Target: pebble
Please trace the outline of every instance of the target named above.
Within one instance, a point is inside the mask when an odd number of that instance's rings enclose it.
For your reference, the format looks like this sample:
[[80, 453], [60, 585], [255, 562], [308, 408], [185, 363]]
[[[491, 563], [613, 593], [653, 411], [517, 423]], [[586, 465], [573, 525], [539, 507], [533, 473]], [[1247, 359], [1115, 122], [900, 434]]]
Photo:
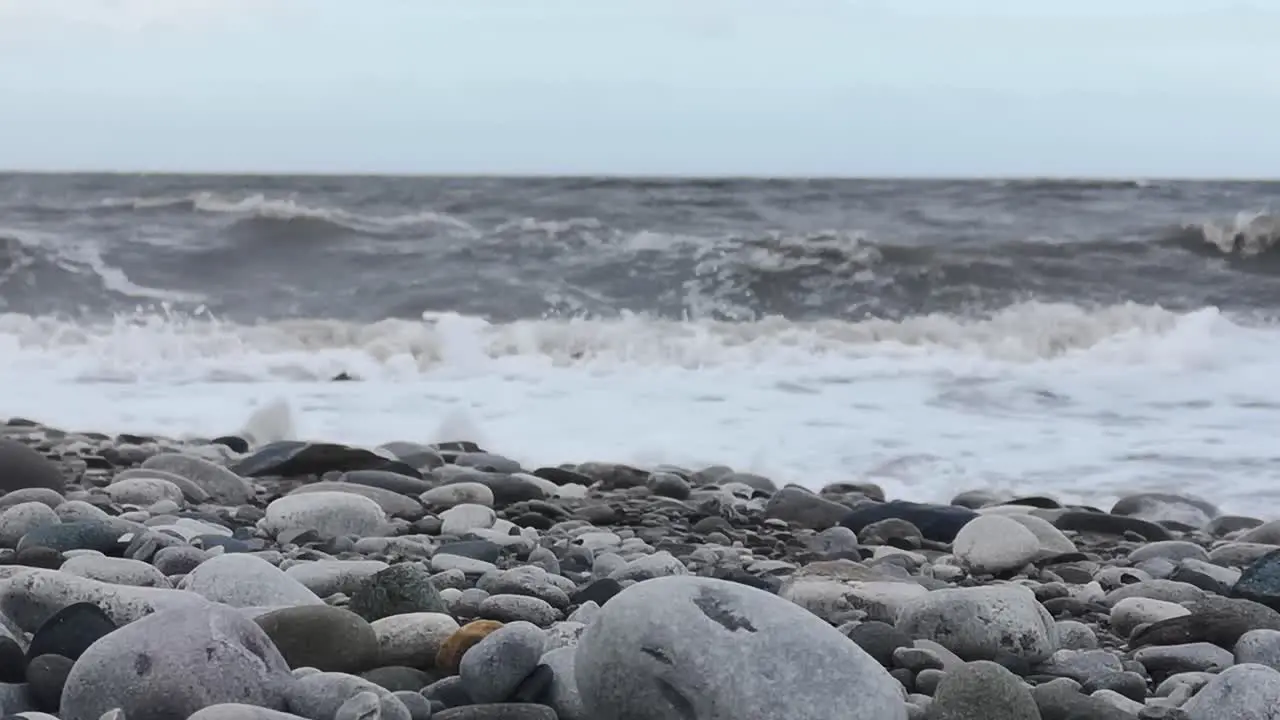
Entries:
[[343, 608], [320, 605], [301, 604], [293, 607], [286, 607], [257, 616], [254, 620], [272, 641], [290, 668], [311, 667], [324, 671], [359, 673], [377, 666], [382, 660], [380, 652], [380, 639], [369, 623], [359, 616]]
[[1054, 620], [1028, 588], [1010, 585], [996, 585], [983, 587], [939, 589], [913, 600], [904, 607], [897, 623], [898, 628], [913, 637], [933, 640], [966, 660], [988, 660], [1007, 654], [1033, 662], [1045, 660], [1057, 650], [1058, 639]]
[[414, 612], [384, 617], [371, 623], [378, 651], [378, 663], [383, 666], [404, 666], [416, 668], [431, 669], [435, 667], [436, 659], [445, 643], [460, 629], [457, 621], [448, 614], [435, 612]]
[[[1280, 522], [1222, 515], [1205, 500], [1155, 492], [1128, 496], [1106, 512], [1033, 494], [1015, 498], [979, 488], [943, 505], [885, 499], [883, 489], [845, 481], [815, 492], [731, 469], [585, 463], [525, 471], [519, 462], [470, 443], [391, 443], [375, 451], [330, 443], [177, 440], [62, 433], [33, 424], [0, 441], [0, 711], [32, 720], [83, 718], [125, 720], [428, 720], [432, 718], [583, 720], [749, 717], [764, 720], [962, 720], [967, 719], [1240, 720], [1264, 717], [1280, 696]], [[151, 663], [140, 677], [133, 668], [139, 656]], [[214, 671], [202, 657], [215, 644]]]
[[188, 573], [180, 584], [180, 589], [193, 592], [211, 601], [237, 607], [280, 607], [324, 603], [311, 590], [270, 563], [254, 555], [241, 553], [229, 553], [216, 556], [202, 563]]
[[1030, 690], [1023, 681], [1003, 666], [989, 661], [976, 661], [964, 665], [946, 674], [937, 685], [927, 712], [927, 717], [939, 720], [1039, 720], [1041, 715]]
[[976, 574], [996, 574], [1020, 568], [1035, 559], [1041, 551], [1040, 541], [1028, 528], [1015, 520], [998, 515], [982, 515], [964, 525], [956, 535], [953, 545], [953, 551], [959, 560]]
[[517, 689], [538, 666], [544, 651], [546, 638], [542, 629], [529, 622], [515, 621], [495, 630], [464, 652], [459, 667], [458, 674], [470, 698], [478, 704], [501, 703], [511, 699]]

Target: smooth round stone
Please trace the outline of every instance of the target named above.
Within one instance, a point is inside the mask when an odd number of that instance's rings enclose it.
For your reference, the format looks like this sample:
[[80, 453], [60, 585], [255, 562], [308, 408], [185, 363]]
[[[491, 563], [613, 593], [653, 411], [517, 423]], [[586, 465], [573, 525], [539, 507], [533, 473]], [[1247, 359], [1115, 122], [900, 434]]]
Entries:
[[209, 600], [236, 607], [254, 607], [320, 605], [324, 602], [303, 585], [273, 565], [254, 555], [239, 553], [229, 553], [216, 556], [206, 561], [187, 574], [179, 588], [199, 594]]
[[170, 587], [165, 575], [155, 567], [147, 563], [132, 559], [107, 557], [99, 555], [80, 555], [67, 559], [59, 570], [68, 574], [114, 584], [142, 587]]
[[1275, 708], [1280, 706], [1280, 672], [1266, 666], [1254, 664], [1243, 664], [1232, 666], [1215, 676], [1191, 699], [1183, 707], [1188, 720], [1251, 720], [1274, 717]]
[[291, 532], [313, 531], [323, 538], [332, 538], [352, 535], [359, 537], [380, 535], [386, 524], [386, 516], [380, 506], [374, 501], [362, 496], [344, 492], [318, 492], [282, 497], [270, 503], [260, 524], [263, 529], [275, 535]]
[[342, 492], [361, 496], [376, 502], [387, 516], [407, 519], [411, 521], [423, 517], [427, 512], [418, 500], [381, 487], [354, 483], [331, 481], [323, 481], [301, 486], [290, 492], [288, 496], [293, 496], [313, 493]]
[[61, 493], [64, 489], [64, 478], [58, 467], [38, 452], [23, 444], [9, 438], [0, 438], [0, 494], [31, 488], [46, 488]]
[[131, 468], [120, 472], [113, 477], [112, 484], [134, 478], [157, 478], [167, 481], [180, 489], [187, 502], [194, 504], [206, 503], [211, 499], [209, 494], [200, 487], [187, 478], [170, 472], [154, 469]]
[[478, 611], [479, 617], [504, 622], [525, 621], [544, 627], [562, 618], [562, 613], [546, 601], [535, 597], [511, 594], [490, 595], [480, 604]]
[[1052, 616], [1036, 599], [1031, 590], [1017, 585], [995, 585], [979, 587], [938, 589], [908, 601], [899, 615], [897, 627], [913, 638], [935, 641], [966, 660], [990, 660], [1005, 655], [1022, 658], [1032, 663], [1046, 660], [1058, 647], [1057, 628]]
[[66, 498], [58, 491], [49, 488], [37, 487], [16, 490], [0, 495], [0, 512], [16, 505], [28, 502], [38, 502], [46, 505], [52, 509], [56, 509], [67, 502]]
[[494, 503], [493, 491], [487, 486], [481, 483], [473, 482], [459, 482], [445, 485], [428, 490], [419, 496], [419, 500], [428, 507], [436, 509], [446, 509], [461, 505], [468, 504], [492, 507]]
[[375, 621], [372, 626], [379, 649], [379, 663], [384, 666], [398, 665], [419, 668], [432, 668], [441, 647], [459, 628], [457, 621], [446, 613], [420, 612], [388, 616]]
[[126, 543], [120, 540], [129, 531], [121, 526], [121, 521], [105, 520], [86, 520], [39, 526], [24, 535], [17, 545], [19, 551], [32, 546], [46, 547], [61, 552], [83, 549], [94, 550], [102, 553], [119, 555]]
[[379, 720], [413, 720], [409, 710], [389, 691], [365, 679], [348, 674], [329, 672], [312, 672], [299, 678], [287, 689], [288, 707], [293, 711], [307, 718], [332, 718], [336, 720], [339, 712], [348, 701], [363, 693], [373, 693], [377, 700], [376, 714]]
[[254, 496], [253, 489], [247, 481], [230, 470], [200, 457], [177, 453], [163, 453], [151, 457], [142, 463], [141, 468], [160, 470], [171, 473], [187, 479], [206, 493], [215, 501], [226, 506], [235, 506], [249, 502]]
[[393, 692], [405, 690], [416, 692], [427, 686], [431, 681], [431, 677], [428, 673], [416, 668], [395, 665], [376, 668], [361, 674], [363, 678]]
[[817, 616], [775, 595], [733, 582], [695, 576], [674, 576], [636, 583], [611, 599], [584, 633], [575, 653], [575, 677], [587, 716], [596, 720], [665, 720], [676, 717], [770, 720], [906, 720], [901, 686], [868, 654]]
[[239, 703], [218, 703], [204, 708], [189, 716], [186, 720], [309, 720], [291, 713]]
[[520, 685], [537, 667], [544, 651], [546, 638], [542, 630], [529, 622], [513, 622], [493, 631], [465, 652], [459, 667], [459, 675], [470, 697], [478, 704], [505, 702], [510, 699]]
[[278, 710], [285, 710], [285, 690], [292, 682], [287, 664], [260, 627], [232, 608], [213, 606], [177, 609], [150, 615], [121, 628], [95, 643], [75, 662], [62, 695], [61, 720], [98, 720], [104, 713], [117, 708], [134, 720], [184, 717], [215, 703], [243, 703]]
[[953, 552], [959, 560], [977, 574], [995, 574], [1021, 568], [1035, 559], [1040, 551], [1040, 542], [1033, 532], [1015, 520], [1001, 515], [981, 515], [962, 527], [953, 542]]
[[477, 620], [466, 624], [450, 635], [441, 645], [434, 660], [434, 664], [437, 669], [450, 674], [456, 674], [459, 669], [462, 659], [467, 651], [490, 634], [503, 627], [502, 623], [490, 620]]
[[1235, 664], [1255, 664], [1264, 665], [1280, 671], [1280, 630], [1268, 629], [1257, 629], [1246, 632], [1239, 638], [1234, 647], [1234, 658]]
[[445, 709], [432, 715], [432, 720], [572, 720], [569, 718], [560, 718], [552, 708], [540, 704], [526, 703], [502, 703], [498, 704], [470, 705]]
[[187, 574], [210, 557], [206, 551], [189, 545], [177, 545], [159, 549], [151, 559], [151, 564], [162, 573], [167, 576]]
[[474, 504], [460, 504], [443, 511], [439, 516], [442, 522], [441, 533], [445, 535], [461, 536], [473, 530], [490, 528], [494, 525], [497, 519], [494, 511], [491, 507]]
[[286, 575], [298, 581], [320, 597], [327, 597], [337, 593], [351, 595], [361, 588], [373, 575], [390, 567], [386, 562], [371, 560], [320, 560], [300, 562], [288, 567], [285, 571]]
[[423, 479], [384, 470], [357, 470], [341, 474], [340, 482], [357, 484], [384, 489], [406, 496], [415, 497], [431, 489], [431, 484]]
[[1041, 714], [1029, 689], [1023, 681], [1003, 666], [989, 661], [978, 661], [965, 664], [947, 673], [939, 683], [927, 714], [928, 720], [1040, 720]]
[[0, 683], [15, 684], [24, 682], [27, 659], [23, 650], [16, 639], [5, 634], [4, 626], [0, 625]]
[[46, 654], [35, 657], [28, 664], [26, 674], [28, 689], [38, 708], [51, 712], [57, 712], [67, 679], [75, 662], [63, 656]]
[[400, 563], [373, 575], [352, 597], [349, 605], [350, 609], [371, 622], [395, 615], [426, 612], [447, 614], [447, 608], [438, 591], [431, 582], [430, 572], [418, 563]]
[[158, 477], [133, 477], [115, 481], [106, 487], [106, 491], [112, 502], [123, 505], [151, 506], [163, 500], [168, 500], [181, 506], [185, 500], [182, 490], [173, 483]]
[[78, 659], [88, 647], [101, 638], [117, 629], [117, 625], [96, 604], [85, 602], [79, 602], [67, 606], [52, 615], [36, 630], [29, 645], [27, 657], [32, 658], [46, 654], [62, 656], [74, 660]]
[[312, 667], [325, 671], [359, 673], [377, 666], [379, 662], [379, 642], [373, 628], [361, 617], [345, 609], [323, 605], [312, 605], [279, 609], [259, 616], [254, 619], [275, 645], [291, 668]]
[[0, 548], [15, 548], [27, 533], [42, 527], [61, 524], [61, 521], [54, 510], [44, 503], [32, 501], [11, 506], [0, 513]]

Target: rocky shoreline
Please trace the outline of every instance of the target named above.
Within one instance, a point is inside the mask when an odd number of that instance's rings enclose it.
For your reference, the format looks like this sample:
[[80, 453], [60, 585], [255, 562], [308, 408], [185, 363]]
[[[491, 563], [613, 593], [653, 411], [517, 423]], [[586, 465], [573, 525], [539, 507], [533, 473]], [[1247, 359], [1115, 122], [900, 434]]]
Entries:
[[638, 468], [595, 461], [533, 469], [464, 441], [432, 445], [398, 442], [373, 450], [329, 444], [278, 441], [258, 447], [235, 435], [204, 441], [72, 433], [15, 418], [0, 426], [0, 716], [38, 720], [375, 720], [1130, 720], [1134, 719], [1245, 720], [1280, 717], [1280, 521], [1224, 515], [1195, 497], [1152, 494], [1129, 496], [1107, 510], [970, 490], [943, 506], [887, 499], [874, 484], [842, 483], [813, 492], [728, 468]]

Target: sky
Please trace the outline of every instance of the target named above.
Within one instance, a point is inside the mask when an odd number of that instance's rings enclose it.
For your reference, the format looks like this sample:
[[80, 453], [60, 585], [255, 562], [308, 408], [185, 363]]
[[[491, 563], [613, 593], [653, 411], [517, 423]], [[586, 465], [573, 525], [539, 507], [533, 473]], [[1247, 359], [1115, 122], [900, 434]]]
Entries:
[[1280, 177], [1280, 0], [1036, 0], [422, 0], [0, 0], [0, 169], [201, 172], [911, 176]]

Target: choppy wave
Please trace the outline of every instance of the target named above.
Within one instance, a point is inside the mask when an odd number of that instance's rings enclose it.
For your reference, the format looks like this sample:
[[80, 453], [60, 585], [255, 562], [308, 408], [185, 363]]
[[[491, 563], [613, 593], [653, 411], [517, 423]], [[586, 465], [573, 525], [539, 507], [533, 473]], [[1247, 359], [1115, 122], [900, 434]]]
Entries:
[[887, 373], [898, 363], [946, 356], [938, 371], [955, 362], [1035, 363], [1081, 360], [1127, 363], [1212, 363], [1214, 348], [1227, 339], [1237, 343], [1259, 333], [1271, 333], [1271, 326], [1230, 318], [1213, 309], [1181, 314], [1157, 307], [1128, 304], [1097, 308], [1029, 302], [976, 318], [939, 314], [896, 320], [792, 322], [779, 317], [750, 322], [679, 322], [635, 315], [609, 320], [532, 320], [498, 324], [450, 313], [428, 315], [418, 321], [389, 320], [368, 324], [323, 320], [283, 321], [245, 325], [177, 313], [121, 316], [108, 323], [88, 324], [14, 314], [0, 315], [0, 353], [10, 377], [59, 365], [76, 381], [215, 381], [326, 380], [343, 373], [368, 380], [406, 378], [437, 372], [518, 372], [521, 368], [667, 366], [689, 368], [796, 362], [819, 366], [824, 358], [885, 363]]
[[467, 233], [477, 232], [470, 224], [451, 215], [426, 209], [410, 212], [386, 214], [365, 213], [323, 204], [310, 204], [291, 196], [269, 197], [260, 193], [238, 196], [206, 191], [187, 194], [134, 197], [107, 197], [88, 202], [40, 206], [47, 211], [72, 214], [79, 213], [103, 214], [122, 213], [154, 214], [161, 212], [186, 212], [219, 216], [233, 216], [246, 223], [255, 219], [269, 221], [287, 221], [309, 220], [354, 232], [377, 234], [429, 228], [444, 228]]
[[73, 286], [80, 292], [77, 301], [92, 302], [94, 294], [138, 300], [180, 303], [200, 303], [205, 297], [200, 293], [143, 286], [133, 281], [122, 268], [104, 259], [101, 246], [89, 239], [64, 238], [41, 233], [22, 232], [0, 228], [0, 310], [27, 294], [40, 298], [48, 294], [67, 293], [67, 286]]
[[1272, 253], [1280, 242], [1280, 215], [1263, 211], [1239, 212], [1228, 221], [1208, 221], [1186, 225], [1183, 229], [1188, 232], [1180, 237], [1175, 237], [1175, 242], [1194, 250], [1215, 250], [1224, 255], [1246, 259]]

